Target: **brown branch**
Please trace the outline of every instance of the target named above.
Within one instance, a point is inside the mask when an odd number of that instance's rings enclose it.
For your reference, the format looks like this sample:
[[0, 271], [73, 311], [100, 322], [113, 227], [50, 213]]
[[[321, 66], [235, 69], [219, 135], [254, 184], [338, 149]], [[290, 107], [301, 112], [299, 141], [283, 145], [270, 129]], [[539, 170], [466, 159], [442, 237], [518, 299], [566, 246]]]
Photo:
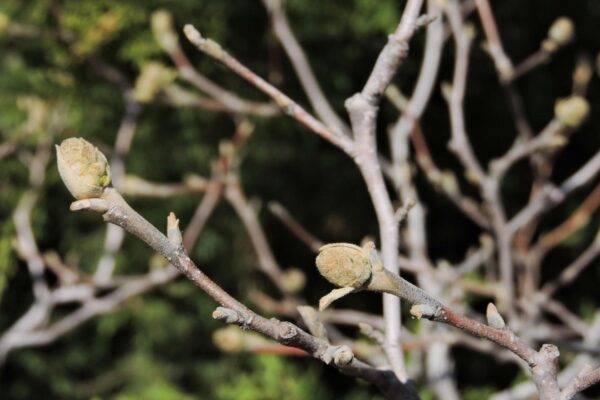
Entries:
[[600, 206], [600, 185], [598, 185], [586, 198], [576, 210], [570, 214], [568, 218], [561, 224], [550, 231], [543, 234], [535, 247], [545, 252], [559, 244], [583, 227], [589, 223], [592, 215]]
[[350, 135], [350, 130], [348, 126], [337, 114], [333, 109], [322, 90], [316, 78], [308, 60], [301, 46], [295, 36], [289, 24], [283, 4], [283, 0], [263, 0], [263, 4], [270, 14], [274, 32], [289, 58], [293, 67], [308, 98], [312, 107], [320, 119], [323, 121], [332, 129], [340, 131]]
[[560, 400], [569, 400], [573, 398], [576, 394], [594, 385], [600, 381], [600, 367], [592, 371], [590, 367], [583, 370], [578, 374], [576, 378], [572, 380], [568, 386], [564, 388], [561, 394]]
[[214, 318], [241, 326], [263, 334], [284, 345], [299, 348], [327, 364], [333, 363], [341, 372], [362, 378], [375, 384], [391, 398], [401, 398], [407, 390], [405, 384], [400, 383], [390, 371], [375, 369], [353, 357], [338, 359], [336, 356], [340, 350], [340, 346], [332, 346], [322, 339], [315, 338], [289, 322], [282, 322], [275, 319], [267, 319], [257, 314], [235, 299], [197, 268], [182, 247], [176, 247], [152, 225], [130, 207], [114, 189], [107, 188], [101, 199], [82, 200], [72, 204], [71, 209], [75, 211], [88, 210], [101, 213], [105, 221], [119, 226], [142, 240], [166, 259], [196, 285], [222, 306], [215, 311]]
[[282, 205], [276, 202], [270, 202], [268, 205], [269, 210], [299, 239], [309, 247], [313, 252], [317, 252], [325, 243], [306, 230]]
[[180, 46], [177, 34], [173, 29], [172, 17], [167, 11], [159, 10], [152, 15], [152, 29], [157, 41], [169, 56], [178, 70], [180, 77], [185, 80], [210, 97], [215, 100], [218, 104], [214, 104], [204, 101], [196, 105], [208, 109], [212, 109], [216, 111], [225, 111], [244, 114], [251, 114], [264, 117], [269, 117], [277, 114], [278, 110], [275, 105], [255, 102], [244, 99], [218, 85], [195, 69]]
[[507, 80], [512, 75], [513, 71], [512, 63], [504, 51], [493, 14], [488, 0], [475, 0], [476, 7], [480, 17], [488, 42], [490, 53], [494, 61], [497, 70], [502, 80]]
[[283, 272], [275, 258], [262, 227], [254, 210], [246, 198], [238, 181], [227, 184], [225, 191], [225, 197], [233, 208], [243, 224], [253, 245], [258, 259], [258, 265], [261, 271], [266, 274], [282, 293], [289, 294], [288, 287], [285, 285]]
[[507, 229], [511, 235], [528, 224], [538, 216], [552, 207], [564, 201], [565, 198], [574, 191], [587, 184], [595, 178], [600, 170], [600, 151], [599, 151], [577, 171], [573, 174], [558, 187], [548, 185], [523, 209], [508, 222]]
[[333, 132], [286, 95], [257, 75], [224, 50], [223, 50], [219, 44], [210, 39], [204, 38], [193, 26], [188, 24], [184, 28], [184, 32], [189, 41], [199, 50], [207, 55], [220, 62], [274, 100], [277, 105], [288, 115], [295, 119], [303, 125], [326, 140], [339, 147], [348, 154], [353, 154], [354, 144], [350, 138], [339, 133]]

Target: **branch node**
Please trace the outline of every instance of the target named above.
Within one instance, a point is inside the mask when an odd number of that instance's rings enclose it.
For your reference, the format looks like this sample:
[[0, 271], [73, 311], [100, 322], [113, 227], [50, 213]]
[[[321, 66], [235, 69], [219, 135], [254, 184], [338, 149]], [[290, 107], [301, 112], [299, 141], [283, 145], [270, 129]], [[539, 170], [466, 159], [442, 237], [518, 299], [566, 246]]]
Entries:
[[333, 357], [334, 364], [339, 367], [346, 366], [351, 363], [354, 358], [354, 355], [350, 347], [346, 345], [342, 345], [335, 350]]
[[292, 324], [288, 322], [281, 322], [280, 324], [279, 335], [281, 339], [285, 342], [290, 340], [296, 336], [298, 335], [298, 329]]
[[504, 320], [493, 303], [489, 303], [487, 307], [486, 313], [487, 323], [490, 327], [500, 330], [506, 330], [506, 325]]

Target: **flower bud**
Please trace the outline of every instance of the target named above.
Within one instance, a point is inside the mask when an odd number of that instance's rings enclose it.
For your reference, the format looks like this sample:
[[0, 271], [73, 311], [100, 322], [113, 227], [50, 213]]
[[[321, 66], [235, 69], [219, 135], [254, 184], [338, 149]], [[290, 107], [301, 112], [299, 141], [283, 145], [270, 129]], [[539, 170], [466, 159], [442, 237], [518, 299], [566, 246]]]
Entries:
[[570, 128], [577, 128], [582, 124], [589, 114], [589, 104], [586, 99], [580, 96], [571, 96], [555, 102], [555, 118], [564, 126]]
[[158, 43], [165, 51], [169, 52], [178, 47], [178, 38], [173, 28], [173, 21], [172, 16], [167, 10], [156, 10], [151, 17], [151, 23], [152, 31]]
[[159, 92], [160, 92], [175, 79], [176, 73], [172, 70], [157, 62], [150, 62], [142, 67], [142, 70], [135, 83], [134, 95], [137, 100], [141, 102], [149, 102], [153, 100]]
[[341, 287], [350, 287], [357, 288], [362, 286], [371, 277], [372, 267], [369, 255], [361, 247], [347, 243], [334, 243], [323, 246], [319, 249], [319, 253], [316, 259], [316, 265], [321, 275], [334, 285]]
[[574, 25], [571, 19], [564, 17], [560, 17], [553, 23], [548, 32], [548, 39], [555, 43], [556, 45], [560, 46], [564, 46], [573, 40], [575, 32]]
[[70, 193], [78, 200], [99, 197], [111, 181], [110, 167], [106, 158], [95, 146], [81, 138], [68, 138], [62, 142], [60, 146], [56, 146], [58, 170], [63, 181]]
[[282, 282], [284, 287], [291, 293], [297, 293], [304, 288], [306, 281], [306, 277], [304, 273], [300, 270], [296, 268], [290, 268], [285, 271], [282, 276]]

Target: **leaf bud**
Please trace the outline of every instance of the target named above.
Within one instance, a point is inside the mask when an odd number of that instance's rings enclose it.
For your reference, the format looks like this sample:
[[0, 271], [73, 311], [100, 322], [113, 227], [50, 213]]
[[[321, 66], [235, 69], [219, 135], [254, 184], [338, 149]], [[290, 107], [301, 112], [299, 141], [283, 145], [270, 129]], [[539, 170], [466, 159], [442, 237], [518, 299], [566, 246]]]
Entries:
[[569, 128], [577, 128], [582, 124], [589, 114], [589, 103], [584, 97], [578, 96], [571, 96], [557, 101], [555, 105], [555, 116], [562, 125]]

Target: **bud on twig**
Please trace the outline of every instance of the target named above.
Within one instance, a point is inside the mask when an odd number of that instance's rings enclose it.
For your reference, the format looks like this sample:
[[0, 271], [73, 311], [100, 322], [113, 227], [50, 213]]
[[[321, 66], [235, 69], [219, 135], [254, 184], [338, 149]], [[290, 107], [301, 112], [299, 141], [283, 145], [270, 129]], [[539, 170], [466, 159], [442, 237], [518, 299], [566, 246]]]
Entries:
[[156, 40], [165, 51], [169, 52], [178, 47], [178, 38], [173, 28], [173, 23], [172, 16], [167, 10], [156, 10], [151, 17], [151, 27]]
[[297, 293], [305, 287], [306, 281], [306, 276], [302, 271], [297, 268], [290, 268], [283, 272], [282, 278], [282, 282], [287, 291], [291, 293]]
[[320, 247], [319, 254], [316, 259], [316, 265], [321, 275], [334, 285], [346, 288], [346, 287], [359, 288], [370, 278], [372, 269], [370, 256], [360, 247], [349, 243], [334, 243]]
[[487, 323], [490, 327], [501, 330], [505, 329], [506, 325], [502, 317], [493, 303], [489, 303], [487, 307], [486, 312]]
[[57, 160], [59, 173], [69, 192], [78, 200], [90, 198], [96, 198], [101, 196], [105, 187], [110, 184], [111, 178], [110, 167], [106, 158], [95, 146], [81, 138], [70, 138], [63, 141], [60, 146], [56, 145]]
[[156, 96], [160, 92], [175, 79], [176, 73], [172, 70], [157, 62], [150, 62], [142, 67], [142, 70], [136, 81], [134, 91], [134, 97], [141, 102], [151, 102]]
[[557, 46], [561, 47], [571, 42], [574, 38], [575, 31], [573, 22], [569, 18], [565, 17], [560, 17], [552, 24], [548, 32], [548, 39], [555, 43]]
[[582, 124], [589, 114], [589, 104], [586, 99], [580, 96], [571, 96], [557, 101], [555, 108], [555, 116], [562, 125], [569, 128], [577, 128]]

